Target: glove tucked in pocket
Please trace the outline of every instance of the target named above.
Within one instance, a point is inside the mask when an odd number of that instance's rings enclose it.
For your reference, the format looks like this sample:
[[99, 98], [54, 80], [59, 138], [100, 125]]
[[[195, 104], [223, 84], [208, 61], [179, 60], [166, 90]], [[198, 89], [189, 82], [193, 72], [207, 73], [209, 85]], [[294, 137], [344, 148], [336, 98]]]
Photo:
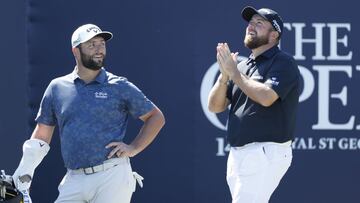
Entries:
[[142, 189], [143, 187], [143, 182], [141, 182], [145, 179], [143, 177], [136, 172], [132, 172], [134, 177], [136, 181], [139, 185]]

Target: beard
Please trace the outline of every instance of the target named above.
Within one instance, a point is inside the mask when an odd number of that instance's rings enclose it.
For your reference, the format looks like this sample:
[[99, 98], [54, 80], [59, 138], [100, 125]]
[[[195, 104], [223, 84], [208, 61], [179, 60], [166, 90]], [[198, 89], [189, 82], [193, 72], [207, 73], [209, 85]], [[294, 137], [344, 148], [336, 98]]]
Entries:
[[92, 56], [84, 54], [80, 48], [81, 59], [83, 66], [89, 69], [94, 70], [96, 71], [100, 69], [104, 66], [105, 62], [105, 55], [103, 55], [103, 59], [98, 61], [95, 61], [92, 57]]
[[267, 35], [263, 36], [257, 36], [253, 37], [249, 35], [246, 35], [244, 41], [245, 46], [250, 49], [255, 49], [261, 46], [269, 43], [269, 32]]

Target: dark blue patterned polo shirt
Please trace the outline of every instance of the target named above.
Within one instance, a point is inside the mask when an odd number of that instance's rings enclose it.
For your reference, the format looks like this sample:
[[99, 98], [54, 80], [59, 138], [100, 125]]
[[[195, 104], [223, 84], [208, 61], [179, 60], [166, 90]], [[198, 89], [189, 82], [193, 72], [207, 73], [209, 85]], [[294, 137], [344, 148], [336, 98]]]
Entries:
[[101, 71], [93, 82], [86, 84], [79, 77], [75, 71], [65, 76], [57, 78], [51, 81], [44, 94], [38, 114], [35, 120], [39, 123], [53, 126], [58, 124], [60, 134], [61, 150], [65, 166], [70, 169], [75, 169], [97, 165], [106, 160], [111, 149], [105, 149], [106, 145], [114, 141], [120, 141], [124, 138], [126, 130], [129, 115], [137, 118], [149, 112], [154, 108], [154, 104], [133, 84], [125, 78], [114, 75], [101, 68]]

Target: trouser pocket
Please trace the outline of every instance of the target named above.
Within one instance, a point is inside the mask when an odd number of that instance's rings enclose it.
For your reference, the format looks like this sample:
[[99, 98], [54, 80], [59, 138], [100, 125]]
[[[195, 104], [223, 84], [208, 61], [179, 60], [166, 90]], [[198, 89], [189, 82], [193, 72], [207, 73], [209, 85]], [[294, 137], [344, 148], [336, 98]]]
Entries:
[[292, 159], [292, 150], [291, 146], [287, 146], [271, 145], [265, 145], [267, 146], [263, 146], [263, 147], [265, 154], [265, 155], [270, 162], [274, 162], [291, 161]]
[[242, 176], [243, 175], [250, 175], [255, 174], [262, 170], [266, 166], [267, 162], [267, 159], [261, 147], [258, 147], [254, 148], [238, 150], [231, 150], [229, 154], [227, 169], [227, 175], [229, 176], [238, 175]]

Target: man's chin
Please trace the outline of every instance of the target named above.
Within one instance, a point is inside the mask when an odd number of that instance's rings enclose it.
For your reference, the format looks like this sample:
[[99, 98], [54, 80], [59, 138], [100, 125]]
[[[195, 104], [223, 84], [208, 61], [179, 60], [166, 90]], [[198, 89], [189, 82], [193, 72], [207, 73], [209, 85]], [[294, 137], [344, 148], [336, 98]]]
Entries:
[[251, 49], [253, 46], [253, 39], [247, 38], [244, 40], [244, 44], [246, 47]]
[[97, 71], [101, 69], [101, 67], [85, 67], [90, 70]]
[[89, 69], [92, 70], [97, 71], [103, 67], [104, 65], [103, 60], [93, 60], [91, 64], [87, 64], [89, 65], [85, 67]]
[[103, 65], [99, 66], [95, 65], [97, 66], [91, 65], [93, 66], [84, 66], [88, 69], [91, 70], [96, 71], [100, 70], [103, 66], [101, 66]]

